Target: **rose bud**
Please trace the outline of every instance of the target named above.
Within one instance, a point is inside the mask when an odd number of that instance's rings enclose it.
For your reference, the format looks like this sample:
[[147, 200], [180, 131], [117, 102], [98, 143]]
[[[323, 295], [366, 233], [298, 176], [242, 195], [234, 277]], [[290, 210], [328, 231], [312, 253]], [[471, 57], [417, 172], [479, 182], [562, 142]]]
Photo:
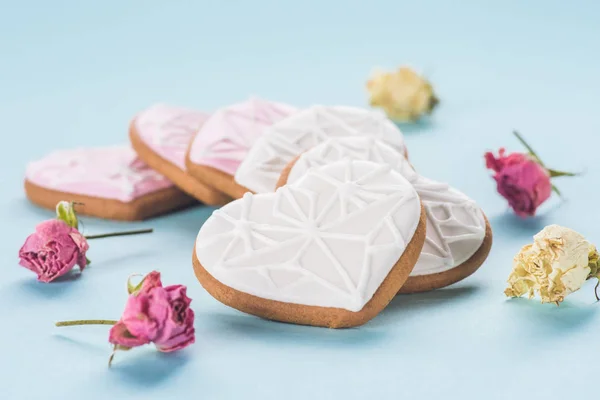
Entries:
[[63, 221], [73, 228], [79, 229], [79, 224], [78, 220], [73, 203], [65, 201], [61, 201], [57, 204], [56, 209], [57, 219]]

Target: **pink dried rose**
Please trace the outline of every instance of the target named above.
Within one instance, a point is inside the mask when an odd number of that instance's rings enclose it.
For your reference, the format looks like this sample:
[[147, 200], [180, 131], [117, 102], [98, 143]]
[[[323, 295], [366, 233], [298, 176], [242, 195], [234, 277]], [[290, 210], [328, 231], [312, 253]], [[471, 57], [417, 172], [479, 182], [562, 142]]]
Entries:
[[501, 148], [496, 156], [491, 152], [485, 152], [486, 167], [494, 171], [493, 177], [497, 184], [497, 191], [508, 200], [510, 206], [518, 216], [523, 217], [534, 216], [538, 207], [550, 197], [552, 190], [560, 194], [558, 190], [551, 182], [551, 178], [562, 176], [573, 176], [577, 174], [558, 171], [546, 168], [537, 155], [518, 133], [514, 132], [515, 136], [522, 142], [530, 153], [511, 153], [507, 155], [505, 149]]
[[505, 151], [502, 147], [499, 152], [499, 156], [497, 159], [491, 152], [485, 153], [486, 161], [486, 167], [495, 171], [494, 178], [497, 184], [497, 189], [500, 194], [508, 200], [510, 207], [514, 210], [516, 214], [522, 217], [533, 216], [540, 205], [550, 197], [552, 189], [549, 172], [535, 161], [524, 154], [518, 153], [513, 153], [505, 157]]
[[55, 219], [42, 222], [36, 228], [35, 232], [28, 237], [19, 251], [20, 265], [36, 273], [39, 281], [48, 283], [70, 271], [78, 264], [82, 272], [87, 264], [86, 253], [89, 247], [86, 239], [76, 230], [63, 221]]
[[73, 203], [61, 201], [56, 206], [57, 218], [45, 221], [37, 225], [33, 234], [29, 235], [19, 251], [20, 265], [36, 273], [40, 282], [48, 283], [66, 274], [78, 264], [81, 272], [91, 262], [86, 256], [89, 246], [87, 240], [92, 239], [152, 232], [147, 230], [111, 233], [84, 237], [78, 230], [78, 222]]
[[194, 318], [193, 310], [189, 307], [191, 300], [186, 294], [187, 287], [180, 285], [175, 285], [163, 287], [158, 272], [152, 272], [145, 278], [139, 291], [132, 293], [128, 300], [123, 314], [120, 320], [110, 331], [109, 342], [119, 347], [134, 347], [149, 343], [154, 343], [159, 351], [168, 352], [184, 348], [195, 341], [195, 331], [193, 326]]
[[194, 343], [195, 339], [194, 318], [194, 312], [190, 307], [191, 299], [186, 295], [187, 288], [183, 285], [174, 285], [163, 287], [159, 272], [154, 271], [145, 276], [139, 285], [134, 286], [128, 281], [128, 290], [130, 294], [120, 321], [100, 320], [88, 320], [59, 322], [56, 326], [65, 326], [95, 324], [102, 324], [113, 325], [109, 333], [109, 341], [113, 346], [114, 350], [109, 359], [109, 367], [117, 350], [125, 350], [151, 343], [161, 352], [170, 352], [182, 349]]

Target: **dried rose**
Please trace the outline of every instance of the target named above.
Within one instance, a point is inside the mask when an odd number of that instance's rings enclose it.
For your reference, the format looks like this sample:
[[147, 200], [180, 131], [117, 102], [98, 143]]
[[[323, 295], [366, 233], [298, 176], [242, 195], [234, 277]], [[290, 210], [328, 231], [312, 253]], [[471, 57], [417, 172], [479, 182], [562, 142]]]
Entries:
[[439, 102], [433, 91], [432, 85], [426, 80], [411, 69], [407, 67], [402, 67], [394, 72], [389, 72], [376, 71], [366, 85], [370, 95], [369, 101], [372, 106], [379, 107], [383, 109], [390, 119], [395, 121], [404, 122], [408, 121], [413, 122], [417, 120], [425, 114], [430, 114]]
[[186, 347], [195, 342], [194, 313], [190, 307], [191, 299], [186, 295], [187, 287], [182, 285], [174, 285], [163, 287], [160, 277], [160, 273], [154, 271], [145, 276], [140, 283], [134, 286], [128, 281], [128, 291], [130, 295], [127, 301], [124, 312], [119, 321], [103, 320], [60, 321], [56, 326], [65, 326], [99, 324], [113, 325], [109, 333], [109, 341], [113, 346], [114, 350], [109, 359], [109, 367], [117, 350], [126, 350], [154, 342], [157, 349], [162, 352], [172, 352]]
[[49, 220], [36, 225], [36, 231], [28, 237], [19, 251], [20, 265], [36, 273], [39, 281], [47, 283], [71, 271], [76, 264], [83, 270], [87, 264], [86, 253], [89, 247], [86, 239], [75, 229], [60, 220]]
[[510, 206], [518, 216], [523, 217], [534, 216], [538, 207], [550, 197], [552, 189], [559, 193], [557, 188], [552, 185], [551, 178], [562, 176], [575, 176], [576, 174], [558, 171], [546, 168], [537, 155], [518, 133], [513, 132], [531, 153], [512, 153], [507, 155], [504, 148], [500, 149], [497, 157], [491, 152], [485, 152], [486, 167], [494, 171], [493, 177], [496, 182], [498, 193], [508, 200]]
[[159, 272], [152, 272], [144, 280], [140, 289], [130, 295], [121, 319], [111, 330], [109, 340], [118, 349], [125, 347], [133, 347], [153, 342], [159, 351], [168, 352], [180, 349], [193, 343], [195, 339], [195, 333], [193, 325], [194, 319], [193, 310], [189, 307], [191, 300], [186, 294], [186, 287], [182, 285], [174, 285], [163, 288]]
[[511, 208], [521, 217], [534, 216], [538, 207], [550, 197], [552, 190], [549, 172], [537, 162], [525, 154], [519, 153], [515, 153], [505, 156], [505, 149], [501, 148], [497, 159], [490, 151], [485, 154], [486, 162], [486, 167], [495, 171], [494, 178], [497, 184], [497, 190], [503, 197], [507, 199]]
[[540, 296], [542, 303], [551, 302], [558, 304], [564, 300], [566, 296], [580, 289], [585, 281], [592, 278], [600, 278], [600, 272], [598, 266], [599, 255], [595, 247], [591, 244], [580, 234], [570, 229], [556, 225], [550, 225], [534, 236], [534, 243], [524, 246], [514, 259], [513, 264], [513, 270], [508, 279], [509, 286], [504, 293], [509, 297], [519, 297], [526, 294], [531, 299], [537, 292]]
[[74, 209], [74, 203], [62, 201], [57, 204], [56, 210], [57, 214], [56, 219], [45, 221], [37, 225], [33, 234], [29, 235], [19, 251], [20, 265], [36, 273], [39, 281], [46, 283], [50, 282], [72, 270], [75, 265], [79, 265], [81, 272], [91, 261], [85, 256], [89, 246], [87, 240], [117, 236], [150, 233], [152, 229], [111, 233], [98, 235], [83, 236], [78, 230], [78, 219]]

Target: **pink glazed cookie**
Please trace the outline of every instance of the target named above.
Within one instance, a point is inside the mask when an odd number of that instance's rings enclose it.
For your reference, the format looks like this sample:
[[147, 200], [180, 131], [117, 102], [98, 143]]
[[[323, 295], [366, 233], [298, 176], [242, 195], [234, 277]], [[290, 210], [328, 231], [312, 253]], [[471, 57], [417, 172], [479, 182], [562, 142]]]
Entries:
[[58, 202], [64, 200], [79, 203], [77, 210], [80, 214], [116, 220], [140, 220], [166, 213], [192, 204], [196, 201], [175, 187], [167, 178], [151, 169], [139, 159], [129, 145], [116, 147], [79, 149], [56, 151], [37, 161], [31, 162], [26, 168], [25, 188], [26, 194], [30, 201], [42, 207], [53, 210]]
[[190, 142], [209, 116], [205, 113], [189, 109], [162, 104], [157, 104], [139, 113], [132, 121], [130, 125], [130, 140], [139, 157], [152, 168], [164, 175], [182, 190], [205, 204], [212, 205], [222, 205], [229, 201], [228, 197], [208, 185], [198, 181], [188, 174], [185, 164], [185, 158], [188, 146]]
[[212, 186], [234, 198], [239, 198], [246, 192], [246, 188], [236, 183], [233, 178], [239, 165], [243, 161], [251, 147], [262, 135], [265, 129], [295, 112], [295, 108], [286, 104], [278, 103], [251, 97], [248, 101], [220, 109], [208, 119], [190, 144], [186, 161], [187, 168], [190, 174], [200, 181]]

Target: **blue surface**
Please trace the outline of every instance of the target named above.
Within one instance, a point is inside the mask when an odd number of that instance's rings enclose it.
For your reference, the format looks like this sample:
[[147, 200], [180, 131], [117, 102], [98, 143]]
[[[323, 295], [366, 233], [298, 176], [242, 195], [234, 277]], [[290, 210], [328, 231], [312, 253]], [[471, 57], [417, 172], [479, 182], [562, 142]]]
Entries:
[[[207, 2], [143, 1], [3, 1], [0, 8], [0, 116], [3, 144], [0, 148], [2, 194], [0, 201], [2, 276], [0, 280], [0, 396], [4, 399], [172, 399], [290, 399], [367, 398], [427, 399], [588, 398], [596, 393], [600, 315], [590, 282], [558, 308], [526, 300], [506, 301], [502, 293], [514, 253], [547, 223], [564, 224], [600, 244], [599, 177], [600, 122], [597, 97], [600, 90], [599, 3], [552, 1], [453, 2], [437, 1], [215, 1]], [[456, 285], [436, 292], [396, 298], [382, 314], [362, 328], [338, 331], [267, 322], [229, 309], [206, 294], [193, 276], [190, 258], [196, 232], [211, 210], [203, 207], [135, 225], [84, 219], [86, 234], [135, 227], [155, 227], [155, 235], [92, 242], [92, 265], [80, 278], [47, 285], [37, 283], [31, 273], [17, 266], [17, 250], [36, 223], [52, 215], [27, 203], [21, 187], [25, 163], [57, 148], [125, 142], [129, 117], [157, 100], [210, 110], [254, 94], [303, 106], [311, 103], [365, 105], [364, 82], [373, 66], [394, 67], [405, 62], [424, 70], [433, 81], [443, 103], [430, 121], [404, 129], [414, 165], [425, 175], [454, 184], [479, 202], [492, 223], [496, 240], [489, 259], [478, 273]], [[177, 354], [161, 355], [149, 346], [118, 355], [112, 369], [105, 366], [110, 352], [106, 327], [53, 328], [55, 320], [83, 318], [119, 318], [125, 299], [125, 280], [130, 273], [161, 269], [165, 283], [187, 283], [196, 313], [197, 344]], [[585, 177], [557, 182], [568, 200], [551, 199], [536, 218], [523, 221], [511, 215], [483, 166], [482, 152], [504, 145], [515, 150], [521, 149], [509, 132], [518, 127], [549, 165], [559, 169], [587, 170]]]

